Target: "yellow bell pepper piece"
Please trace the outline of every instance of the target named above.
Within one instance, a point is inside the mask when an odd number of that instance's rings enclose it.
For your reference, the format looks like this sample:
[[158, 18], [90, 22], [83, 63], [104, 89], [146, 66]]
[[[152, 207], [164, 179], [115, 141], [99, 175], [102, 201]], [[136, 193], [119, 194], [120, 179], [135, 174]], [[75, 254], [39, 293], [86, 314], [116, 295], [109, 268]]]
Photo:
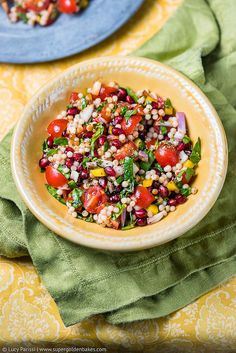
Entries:
[[150, 187], [152, 185], [153, 181], [152, 179], [144, 179], [143, 182], [143, 186], [146, 187]]
[[149, 94], [146, 98], [145, 102], [147, 103], [148, 102], [154, 102], [157, 100], [153, 98], [152, 98]]
[[170, 181], [170, 183], [169, 181], [167, 185], [166, 185], [169, 191], [174, 191], [178, 190], [178, 188], [176, 184], [172, 181]]
[[192, 161], [188, 160], [183, 164], [184, 167], [189, 168], [193, 168], [194, 167], [194, 163]]
[[104, 168], [97, 168], [92, 170], [91, 169], [91, 174], [95, 177], [101, 177], [106, 176], [106, 172], [105, 172]]
[[168, 115], [172, 115], [173, 113], [173, 108], [172, 107], [169, 107], [164, 109], [165, 110], [165, 114]]
[[147, 209], [147, 211], [153, 213], [151, 214], [156, 215], [157, 214], [159, 210], [158, 211], [158, 206], [154, 205], [150, 205]]

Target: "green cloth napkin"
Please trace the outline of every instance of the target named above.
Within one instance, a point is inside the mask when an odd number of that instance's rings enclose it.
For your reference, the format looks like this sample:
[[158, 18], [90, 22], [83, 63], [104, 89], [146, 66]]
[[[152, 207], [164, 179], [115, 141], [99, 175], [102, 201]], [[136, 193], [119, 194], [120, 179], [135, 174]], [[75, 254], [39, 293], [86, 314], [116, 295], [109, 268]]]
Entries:
[[66, 326], [72, 325], [94, 314], [103, 313], [111, 323], [118, 323], [164, 316], [184, 306], [212, 288], [236, 273], [236, 218], [234, 192], [236, 192], [236, 112], [234, 108], [236, 104], [235, 78], [236, 74], [236, 29], [235, 25], [236, 7], [236, 0], [187, 0], [174, 14], [159, 33], [158, 33], [134, 54], [159, 60], [168, 64], [181, 71], [197, 83], [213, 103], [221, 118], [226, 131], [229, 147], [229, 168], [226, 181], [220, 196], [213, 208], [201, 222], [183, 236], [167, 244], [148, 250], [132, 253], [115, 253], [99, 251], [76, 245], [56, 235], [35, 219], [18, 196], [10, 171], [9, 153], [11, 136], [7, 136], [0, 145], [0, 212], [1, 216], [0, 231], [0, 254], [10, 257], [30, 255], [46, 287], [58, 305], [62, 318]]

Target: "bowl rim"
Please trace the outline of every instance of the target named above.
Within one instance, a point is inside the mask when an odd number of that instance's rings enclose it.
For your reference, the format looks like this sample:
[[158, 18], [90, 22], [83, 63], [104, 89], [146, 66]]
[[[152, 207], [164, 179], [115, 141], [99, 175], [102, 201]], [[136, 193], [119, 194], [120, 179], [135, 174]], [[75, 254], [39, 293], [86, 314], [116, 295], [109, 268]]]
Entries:
[[[149, 248], [163, 244], [179, 237], [200, 222], [213, 206], [217, 199], [223, 187], [226, 176], [228, 165], [228, 146], [225, 131], [222, 123], [213, 105], [197, 85], [184, 75], [171, 67], [158, 61], [141, 57], [129, 56], [117, 56], [107, 56], [83, 61], [74, 65], [63, 71], [47, 82], [43, 85], [36, 92], [27, 103], [14, 129], [11, 146], [11, 165], [12, 173], [18, 192], [27, 206], [37, 219], [58, 235], [77, 244], [102, 250], [123, 251], [135, 251]], [[182, 232], [174, 233], [166, 238], [155, 240], [147, 238], [145, 242], [134, 242], [128, 245], [123, 242], [104, 241], [101, 239], [90, 238], [82, 235], [77, 241], [74, 236], [70, 236], [66, 234], [54, 223], [43, 217], [38, 209], [37, 205], [32, 202], [24, 190], [23, 184], [18, 174], [18, 166], [16, 162], [15, 155], [16, 147], [18, 138], [22, 135], [22, 127], [25, 117], [30, 115], [31, 106], [43, 92], [51, 88], [60, 80], [82, 66], [92, 64], [98, 62], [107, 62], [115, 60], [123, 60], [132, 62], [133, 60], [155, 65], [161, 67], [169, 73], [176, 75], [193, 88], [200, 96], [202, 100], [208, 107], [210, 111], [217, 123], [222, 141], [222, 159], [220, 171], [220, 178], [214, 189], [205, 208], [202, 208], [194, 222], [183, 230]], [[99, 225], [96, 226], [100, 229]]]

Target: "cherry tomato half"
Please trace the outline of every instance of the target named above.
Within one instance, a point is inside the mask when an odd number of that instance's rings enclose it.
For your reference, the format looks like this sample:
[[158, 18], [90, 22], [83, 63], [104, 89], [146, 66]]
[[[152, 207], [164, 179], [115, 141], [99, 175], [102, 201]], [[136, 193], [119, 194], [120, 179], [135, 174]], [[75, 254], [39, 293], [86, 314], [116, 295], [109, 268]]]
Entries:
[[179, 153], [174, 146], [166, 143], [161, 143], [155, 152], [155, 156], [158, 163], [163, 167], [168, 166], [166, 165], [175, 166], [179, 161]]
[[154, 146], [157, 140], [156, 138], [152, 138], [151, 140], [146, 142], [146, 145], [147, 149], [150, 149], [151, 146]]
[[125, 118], [124, 118], [121, 123], [121, 127], [126, 135], [131, 135], [134, 131], [137, 125], [138, 125], [142, 118], [140, 115], [132, 115], [128, 120], [127, 122]]
[[84, 205], [84, 207], [89, 213], [96, 214], [100, 212], [102, 208], [104, 208], [107, 201], [107, 197], [103, 189], [99, 186], [92, 186], [87, 189], [81, 198]]
[[52, 186], [56, 188], [60, 187], [66, 184], [67, 182], [67, 180], [65, 176], [63, 175], [56, 169], [51, 166], [47, 166], [45, 175], [47, 182], [50, 186]]
[[99, 98], [100, 96], [101, 100], [105, 100], [105, 98], [115, 93], [118, 90], [114, 87], [104, 86], [102, 86], [99, 93]]
[[137, 146], [131, 141], [127, 143], [122, 147], [118, 150], [115, 156], [115, 159], [118, 160], [124, 159], [124, 158], [128, 156], [132, 156], [136, 150], [137, 148]]
[[68, 14], [71, 14], [77, 12], [79, 9], [77, 5], [75, 0], [58, 0], [57, 6], [59, 11], [60, 12]]
[[55, 137], [60, 137], [66, 128], [67, 126], [68, 121], [65, 119], [55, 119], [57, 120], [53, 120], [48, 126], [47, 130], [50, 135], [54, 138]]
[[35, 11], [36, 12], [40, 12], [48, 8], [50, 3], [50, 0], [26, 0], [24, 4], [24, 7], [29, 10]]
[[152, 194], [147, 188], [140, 185], [136, 188], [134, 195], [136, 198], [136, 205], [143, 208], [147, 208], [155, 199], [155, 198]]

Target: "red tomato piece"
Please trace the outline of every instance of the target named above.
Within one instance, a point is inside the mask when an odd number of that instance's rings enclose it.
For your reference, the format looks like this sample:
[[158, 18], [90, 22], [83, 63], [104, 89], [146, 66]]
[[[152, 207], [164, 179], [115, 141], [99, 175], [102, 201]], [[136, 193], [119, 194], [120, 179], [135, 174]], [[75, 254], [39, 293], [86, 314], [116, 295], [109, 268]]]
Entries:
[[150, 149], [151, 146], [155, 145], [155, 144], [157, 140], [158, 139], [155, 138], [151, 139], [152, 140], [146, 142], [146, 145], [147, 149]]
[[128, 120], [127, 122], [125, 118], [124, 118], [121, 123], [121, 127], [126, 135], [131, 135], [134, 131], [136, 127], [142, 119], [143, 118], [139, 115], [132, 115]]
[[101, 100], [105, 100], [106, 97], [110, 96], [116, 92], [118, 90], [114, 87], [104, 86], [102, 86], [99, 93], [99, 98], [100, 96]]
[[107, 200], [107, 197], [103, 189], [99, 186], [92, 186], [87, 189], [81, 198], [84, 205], [84, 207], [89, 213], [96, 214], [100, 212], [102, 208], [104, 208], [106, 204]]
[[123, 159], [128, 156], [132, 156], [136, 150], [137, 148], [137, 146], [131, 141], [122, 146], [116, 154], [115, 157], [116, 160], [120, 160]]
[[107, 111], [108, 105], [106, 105], [102, 108], [101, 113], [101, 115], [104, 120], [108, 123], [111, 121], [111, 112], [112, 111], [108, 110]]
[[74, 102], [74, 101], [78, 100], [78, 93], [76, 92], [72, 92], [70, 98], [70, 102]]
[[31, 10], [36, 12], [40, 12], [48, 8], [50, 3], [50, 0], [27, 0], [26, 2], [25, 0], [24, 6], [26, 9]]
[[155, 152], [155, 156], [158, 163], [163, 167], [168, 166], [166, 165], [175, 166], [179, 161], [179, 153], [173, 145], [166, 143], [161, 143]]
[[140, 185], [136, 188], [134, 195], [136, 198], [136, 205], [142, 208], [147, 208], [155, 199], [155, 197], [153, 195], [147, 188]]
[[63, 13], [71, 14], [77, 12], [79, 9], [77, 5], [75, 0], [58, 0], [57, 6], [59, 11]]
[[55, 137], [60, 137], [66, 128], [67, 126], [68, 121], [65, 119], [55, 119], [57, 120], [53, 120], [49, 125], [47, 129], [48, 133], [54, 138]]
[[47, 182], [50, 186], [52, 186], [56, 188], [60, 187], [66, 184], [67, 182], [67, 181], [66, 177], [62, 174], [56, 169], [51, 166], [47, 166], [45, 175]]

